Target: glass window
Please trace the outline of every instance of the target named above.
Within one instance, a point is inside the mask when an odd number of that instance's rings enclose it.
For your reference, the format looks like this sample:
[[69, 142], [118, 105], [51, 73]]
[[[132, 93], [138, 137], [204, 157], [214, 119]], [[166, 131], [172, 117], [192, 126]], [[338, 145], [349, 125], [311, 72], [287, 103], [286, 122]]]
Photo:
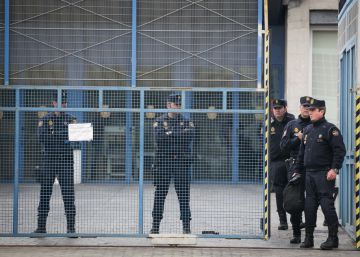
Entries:
[[326, 116], [329, 121], [337, 125], [339, 124], [338, 117], [339, 117], [338, 110], [338, 64], [337, 41], [337, 31], [313, 31], [312, 54], [312, 95], [316, 98], [326, 100], [327, 111]]

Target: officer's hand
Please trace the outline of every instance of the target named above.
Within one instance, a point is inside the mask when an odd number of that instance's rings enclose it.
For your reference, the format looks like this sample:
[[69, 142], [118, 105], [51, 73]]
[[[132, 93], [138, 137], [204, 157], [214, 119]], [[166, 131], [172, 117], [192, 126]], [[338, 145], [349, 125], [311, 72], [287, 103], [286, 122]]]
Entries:
[[303, 133], [301, 132], [298, 132], [296, 135], [301, 141], [303, 137]]
[[301, 174], [295, 171], [294, 173], [293, 171], [292, 178], [296, 176], [299, 176]]
[[335, 180], [337, 175], [337, 173], [332, 169], [330, 169], [327, 174], [327, 180], [330, 181]]

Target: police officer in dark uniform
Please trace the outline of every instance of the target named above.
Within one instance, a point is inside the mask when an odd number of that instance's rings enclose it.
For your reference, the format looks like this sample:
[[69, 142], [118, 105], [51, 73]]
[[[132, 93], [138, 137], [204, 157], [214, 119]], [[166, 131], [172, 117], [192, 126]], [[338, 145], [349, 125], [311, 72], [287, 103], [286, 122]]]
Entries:
[[[290, 158], [286, 160], [288, 171], [288, 180], [290, 180], [293, 174], [291, 169], [297, 157], [299, 151], [301, 140], [303, 136], [302, 130], [311, 123], [308, 108], [310, 104], [312, 98], [308, 96], [304, 96], [300, 98], [300, 113], [297, 119], [290, 121], [286, 126], [280, 143], [280, 147], [282, 151], [290, 153]], [[301, 212], [297, 213], [291, 214], [290, 220], [292, 225], [293, 233], [293, 237], [289, 242], [293, 244], [297, 244], [301, 242]]]
[[[190, 228], [190, 222], [191, 218], [190, 205], [191, 153], [195, 127], [192, 121], [179, 114], [170, 111], [157, 118], [153, 125], [157, 150], [156, 148], [154, 178], [155, 192], [153, 209], [152, 213], [153, 219], [151, 234], [158, 234], [160, 223], [163, 217], [165, 199], [168, 192], [171, 179], [174, 179], [174, 183], [180, 207], [180, 218], [183, 224], [183, 233], [187, 234], [191, 233]], [[167, 109], [177, 109], [181, 108], [181, 95], [177, 94], [170, 94], [167, 100]]]
[[[39, 181], [41, 185], [40, 195], [40, 199], [38, 207], [38, 221], [37, 228], [33, 233], [46, 233], [46, 222], [50, 207], [50, 199], [52, 194], [55, 178], [57, 178], [61, 189], [64, 206], [67, 222], [67, 233], [75, 233], [75, 216], [76, 212], [75, 207], [74, 184], [73, 154], [73, 150], [69, 141], [68, 140], [68, 125], [72, 123], [76, 123], [76, 118], [63, 112], [56, 111], [48, 114], [39, 120], [38, 127], [38, 134], [40, 143], [42, 147], [42, 163], [39, 176]], [[62, 96], [62, 107], [66, 108], [67, 104], [65, 95]], [[53, 100], [52, 105], [57, 108], [57, 100]]]
[[326, 241], [320, 245], [321, 249], [329, 250], [338, 247], [338, 218], [334, 204], [335, 181], [343, 162], [346, 151], [342, 136], [339, 130], [335, 125], [328, 122], [325, 118], [326, 109], [324, 100], [311, 99], [310, 103], [309, 112], [312, 124], [306, 127], [303, 131], [303, 138], [301, 142], [300, 149], [295, 165], [294, 170], [295, 174], [305, 174], [305, 189], [306, 191], [305, 208], [306, 233], [304, 242], [299, 246], [302, 248], [310, 248], [314, 246], [313, 235], [314, 229], [316, 225], [317, 211], [319, 203], [328, 224], [328, 237]]
[[290, 157], [288, 151], [282, 151], [280, 147], [280, 141], [285, 127], [288, 122], [294, 119], [294, 115], [287, 113], [287, 104], [286, 100], [280, 99], [275, 99], [272, 103], [272, 117], [270, 127], [270, 138], [269, 136], [270, 144], [269, 152], [270, 164], [270, 185], [272, 184], [275, 191], [276, 196], [276, 200], [277, 210], [279, 216], [280, 224], [278, 227], [279, 230], [287, 230], [288, 228], [286, 213], [283, 207], [283, 191], [287, 183], [287, 170], [285, 164], [285, 160]]

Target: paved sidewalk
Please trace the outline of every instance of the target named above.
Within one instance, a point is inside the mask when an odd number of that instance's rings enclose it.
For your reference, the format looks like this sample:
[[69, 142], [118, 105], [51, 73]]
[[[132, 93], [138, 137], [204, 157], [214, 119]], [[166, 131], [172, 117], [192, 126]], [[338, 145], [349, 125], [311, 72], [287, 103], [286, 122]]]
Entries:
[[[111, 256], [116, 256], [120, 257], [125, 256], [154, 256], [159, 257], [166, 256], [183, 257], [202, 256], [265, 256], [269, 257], [274, 256], [335, 256], [339, 257], [344, 256], [350, 257], [355, 256], [360, 256], [360, 252], [355, 249], [353, 242], [347, 234], [341, 229], [339, 234], [340, 240], [340, 245], [339, 249], [332, 251], [323, 251], [319, 250], [319, 245], [327, 238], [327, 228], [322, 226], [323, 216], [320, 210], [318, 216], [318, 226], [315, 232], [315, 248], [308, 250], [299, 249], [299, 245], [291, 245], [289, 241], [292, 232], [291, 229], [284, 231], [278, 231], [277, 228], [278, 223], [275, 208], [272, 208], [272, 234], [271, 239], [267, 241], [256, 239], [229, 239], [199, 238], [196, 246], [192, 247], [153, 247], [150, 239], [146, 238], [80, 238], [76, 239], [62, 238], [0, 238], [0, 257], [7, 256], [11, 256], [15, 257], [19, 256], [40, 257], [45, 256], [49, 257], [56, 256], [100, 256], [104, 257]], [[274, 196], [272, 193], [272, 206], [274, 206]]]

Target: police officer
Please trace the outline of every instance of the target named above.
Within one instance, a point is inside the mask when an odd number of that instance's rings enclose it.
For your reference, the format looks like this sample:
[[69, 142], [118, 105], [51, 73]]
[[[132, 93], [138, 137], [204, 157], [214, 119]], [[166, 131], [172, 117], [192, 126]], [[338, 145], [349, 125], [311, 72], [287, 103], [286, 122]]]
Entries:
[[[57, 178], [61, 188], [62, 195], [67, 222], [67, 233], [75, 233], [75, 207], [74, 184], [73, 157], [73, 150], [69, 141], [68, 140], [68, 125], [72, 123], [76, 123], [76, 118], [63, 112], [56, 111], [48, 114], [39, 120], [38, 127], [38, 134], [40, 143], [42, 147], [42, 163], [39, 176], [39, 181], [41, 185], [40, 194], [40, 199], [38, 207], [38, 221], [37, 228], [33, 233], [46, 233], [46, 222], [50, 207], [49, 205], [53, 189], [53, 184], [56, 178]], [[62, 96], [62, 107], [66, 108], [67, 104], [65, 95]], [[52, 100], [52, 105], [57, 108], [57, 100]]]
[[[193, 122], [180, 114], [170, 111], [157, 118], [153, 125], [157, 150], [156, 148], [154, 178], [155, 192], [153, 209], [152, 213], [153, 221], [152, 228], [150, 234], [158, 234], [160, 223], [163, 217], [165, 199], [168, 192], [171, 179], [174, 179], [174, 183], [180, 207], [180, 218], [183, 224], [183, 233], [187, 234], [191, 233], [190, 228], [191, 213], [190, 210], [190, 180], [191, 176], [190, 172], [191, 160], [191, 147], [194, 135], [195, 128]], [[181, 108], [181, 95], [175, 94], [170, 94], [167, 100], [167, 106], [168, 110]]]
[[314, 229], [316, 225], [317, 211], [319, 204], [328, 223], [328, 237], [326, 241], [320, 245], [321, 249], [329, 250], [338, 247], [338, 218], [334, 204], [334, 199], [335, 181], [343, 162], [346, 151], [340, 131], [335, 125], [328, 122], [325, 118], [326, 109], [324, 100], [311, 99], [310, 103], [309, 112], [312, 124], [306, 127], [303, 131], [303, 138], [301, 142], [300, 149], [294, 168], [295, 173], [305, 174], [305, 189], [306, 191], [305, 208], [306, 233], [304, 242], [299, 246], [302, 248], [310, 248], [314, 246], [313, 235]]
[[[304, 137], [302, 132], [305, 127], [311, 123], [308, 109], [310, 102], [312, 98], [308, 96], [304, 96], [300, 98], [300, 113], [297, 119], [290, 121], [286, 126], [280, 143], [280, 147], [282, 151], [290, 153], [290, 158], [286, 160], [288, 163], [287, 167], [288, 169], [288, 179], [290, 180], [292, 177], [292, 167], [297, 156], [299, 151], [301, 140]], [[290, 243], [295, 244], [299, 244], [301, 241], [301, 212], [291, 214], [290, 219], [292, 225], [293, 233], [293, 237], [290, 241]]]
[[277, 211], [279, 216], [280, 224], [278, 227], [278, 230], [287, 230], [288, 228], [286, 213], [283, 207], [283, 191], [287, 183], [287, 170], [285, 165], [285, 161], [289, 156], [288, 151], [282, 151], [280, 147], [280, 141], [285, 127], [288, 122], [294, 119], [294, 115], [287, 113], [287, 104], [286, 100], [280, 99], [275, 99], [272, 103], [272, 117], [270, 127], [270, 138], [269, 136], [270, 144], [269, 154], [270, 160], [270, 185], [272, 184], [275, 191], [276, 199]]

